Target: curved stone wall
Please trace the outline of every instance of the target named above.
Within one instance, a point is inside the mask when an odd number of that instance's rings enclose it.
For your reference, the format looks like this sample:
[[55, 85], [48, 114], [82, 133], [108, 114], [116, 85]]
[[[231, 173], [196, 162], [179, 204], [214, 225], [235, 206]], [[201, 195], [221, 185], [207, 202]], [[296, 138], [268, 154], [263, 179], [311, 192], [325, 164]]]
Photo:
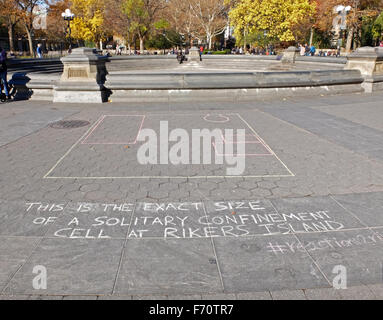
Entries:
[[[205, 55], [201, 64], [195, 61], [179, 65], [175, 56], [132, 56], [112, 57], [108, 59], [107, 68], [108, 74], [103, 87], [108, 92], [110, 100], [123, 102], [138, 101], [167, 101], [188, 99], [197, 100], [203, 100], [209, 97], [235, 101], [261, 99], [266, 97], [323, 94], [329, 94], [351, 92], [363, 92], [362, 84], [365, 80], [359, 70], [343, 70], [347, 59], [341, 58], [319, 57], [298, 57], [295, 64], [282, 64], [276, 56], [267, 56]], [[26, 98], [52, 100], [56, 84], [60, 77], [60, 73], [43, 74], [38, 72], [15, 72], [12, 81], [18, 89], [18, 98]], [[53, 67], [62, 65], [60, 60], [44, 62]], [[25, 69], [27, 64], [39, 64], [41, 60], [27, 61], [22, 64]]]

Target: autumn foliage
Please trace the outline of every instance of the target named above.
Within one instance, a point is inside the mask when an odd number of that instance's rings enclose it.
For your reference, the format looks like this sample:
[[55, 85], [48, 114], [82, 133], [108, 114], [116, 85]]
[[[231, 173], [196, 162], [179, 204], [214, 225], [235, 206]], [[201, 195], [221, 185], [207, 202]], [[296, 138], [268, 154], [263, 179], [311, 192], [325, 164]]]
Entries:
[[[233, 27], [237, 45], [256, 40], [261, 36], [263, 40], [275, 43], [295, 43], [305, 41], [314, 36], [332, 38], [333, 22], [337, 14], [333, 9], [340, 4], [353, 7], [347, 17], [347, 31], [341, 35], [347, 38], [347, 47], [358, 46], [369, 41], [364, 38], [367, 32], [375, 42], [382, 38], [383, 26], [383, 0], [218, 0], [0, 0], [0, 23], [7, 28], [12, 50], [14, 32], [23, 33], [31, 45], [34, 34], [55, 41], [68, 41], [67, 23], [61, 18], [61, 12], [68, 8], [76, 15], [71, 24], [71, 36], [76, 41], [98, 45], [116, 36], [129, 46], [139, 44], [141, 52], [150, 38], [161, 37], [169, 41], [170, 34], [176, 35], [188, 44], [194, 41], [205, 43], [208, 48], [212, 48], [218, 36], [222, 38], [223, 31], [229, 26]], [[39, 5], [44, 5], [48, 12], [48, 25], [46, 30], [33, 30], [34, 8]]]

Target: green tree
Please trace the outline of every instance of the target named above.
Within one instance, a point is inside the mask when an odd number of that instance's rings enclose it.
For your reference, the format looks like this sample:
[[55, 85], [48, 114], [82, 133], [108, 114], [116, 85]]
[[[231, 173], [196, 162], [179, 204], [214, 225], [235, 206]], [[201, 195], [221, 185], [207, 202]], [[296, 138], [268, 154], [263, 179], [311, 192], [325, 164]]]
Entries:
[[149, 35], [152, 30], [161, 10], [165, 8], [166, 1], [162, 0], [124, 0], [122, 7], [123, 12], [126, 16], [129, 22], [128, 24], [129, 32], [137, 34], [140, 41], [140, 52], [143, 53], [144, 51], [144, 43], [146, 39]]
[[379, 40], [383, 40], [383, 12], [382, 12], [373, 23], [371, 31], [372, 31], [372, 37], [375, 42], [375, 43]]

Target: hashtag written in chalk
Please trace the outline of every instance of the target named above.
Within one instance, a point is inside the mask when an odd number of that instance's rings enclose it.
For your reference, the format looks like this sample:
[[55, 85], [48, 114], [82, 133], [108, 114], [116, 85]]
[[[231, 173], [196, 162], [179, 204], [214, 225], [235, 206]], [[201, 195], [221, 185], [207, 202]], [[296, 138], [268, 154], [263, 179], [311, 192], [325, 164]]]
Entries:
[[279, 254], [283, 254], [288, 251], [286, 245], [281, 245], [277, 243], [274, 244], [270, 242], [267, 247], [268, 251], [274, 253], [275, 255]]

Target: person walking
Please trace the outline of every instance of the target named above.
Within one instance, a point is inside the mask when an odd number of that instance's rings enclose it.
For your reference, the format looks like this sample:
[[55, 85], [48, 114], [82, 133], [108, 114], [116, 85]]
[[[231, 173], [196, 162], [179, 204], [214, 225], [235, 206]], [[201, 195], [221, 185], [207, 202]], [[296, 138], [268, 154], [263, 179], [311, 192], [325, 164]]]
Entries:
[[201, 45], [199, 49], [200, 62], [201, 60], [202, 62], [202, 57], [204, 49], [205, 48]]
[[383, 47], [383, 41], [380, 41], [380, 47]]
[[274, 48], [273, 44], [271, 44], [268, 46], [268, 50], [270, 55], [274, 55]]
[[305, 55], [305, 46], [301, 44], [299, 45], [300, 49], [300, 55], [303, 56]]
[[42, 59], [43, 57], [42, 46], [40, 42], [37, 46], [37, 47], [36, 51], [39, 59]]
[[313, 44], [310, 48], [310, 52], [311, 56], [315, 56], [316, 50], [315, 46]]
[[337, 46], [336, 57], [340, 57], [341, 55], [341, 49], [339, 45]]
[[305, 56], [309, 56], [310, 54], [310, 48], [306, 42], [305, 47]]
[[[0, 85], [1, 87], [1, 84], [4, 89], [5, 96], [7, 100], [10, 100], [10, 94], [8, 89], [7, 74], [7, 67], [6, 63], [7, 55], [5, 50], [1, 47], [0, 48]], [[0, 95], [2, 95], [2, 91], [0, 89]]]

